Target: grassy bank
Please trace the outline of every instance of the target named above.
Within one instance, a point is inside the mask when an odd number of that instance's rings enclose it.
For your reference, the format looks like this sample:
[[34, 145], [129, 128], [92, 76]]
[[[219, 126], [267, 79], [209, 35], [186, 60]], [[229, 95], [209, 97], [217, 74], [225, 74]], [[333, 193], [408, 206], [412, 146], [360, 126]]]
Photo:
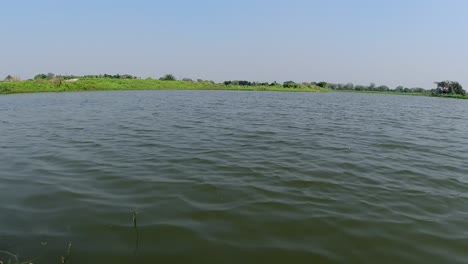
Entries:
[[432, 96], [430, 92], [424, 93], [406, 92], [387, 91], [366, 91], [348, 90], [334, 90], [334, 92], [353, 93], [359, 93], [378, 94], [383, 94], [400, 95], [419, 96]]
[[93, 91], [128, 90], [229, 90], [252, 91], [275, 91], [298, 92], [316, 92], [329, 91], [329, 89], [322, 88], [315, 86], [311, 87], [307, 86], [301, 86], [297, 88], [286, 88], [281, 85], [267, 86], [250, 86], [230, 85], [218, 84], [210, 82], [173, 81], [166, 81], [150, 79], [132, 79], [86, 78], [73, 82], [63, 82], [59, 84], [54, 82], [45, 80], [37, 81], [28, 81], [0, 82], [0, 94], [26, 93], [47, 92]]
[[296, 88], [286, 87], [280, 84], [271, 85], [256, 85], [252, 86], [238, 85], [226, 85], [222, 83], [215, 83], [208, 81], [184, 81], [180, 80], [174, 81], [167, 81], [155, 79], [123, 79], [101, 78], [82, 78], [75, 82], [68, 82], [64, 81], [59, 83], [47, 80], [31, 81], [9, 81], [0, 82], [0, 94], [30, 93], [47, 92], [62, 92], [85, 91], [101, 91], [124, 90], [226, 90], [249, 91], [267, 91], [290, 92], [330, 92], [328, 91], [379, 94], [408, 95], [413, 96], [427, 96], [462, 99], [468, 99], [468, 95], [463, 96], [454, 94], [440, 95], [434, 95], [428, 91], [423, 93], [409, 92], [385, 91], [369, 91], [347, 90], [333, 90], [312, 85], [298, 85]]
[[417, 96], [423, 96], [434, 97], [445, 98], [464, 99], [468, 99], [468, 95], [449, 94], [441, 95], [435, 95], [428, 91], [424, 93], [406, 92], [386, 91], [366, 91], [346, 90], [333, 90], [334, 92], [353, 93], [358, 93], [379, 94], [385, 94], [396, 95]]

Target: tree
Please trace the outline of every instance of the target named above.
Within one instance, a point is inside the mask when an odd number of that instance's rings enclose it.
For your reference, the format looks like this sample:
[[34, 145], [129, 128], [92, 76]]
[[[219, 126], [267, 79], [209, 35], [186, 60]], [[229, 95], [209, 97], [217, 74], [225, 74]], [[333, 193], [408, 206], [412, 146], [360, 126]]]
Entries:
[[284, 82], [283, 85], [284, 88], [298, 88], [299, 86], [298, 84], [292, 81], [286, 81], [288, 82]]
[[321, 87], [322, 88], [327, 88], [328, 87], [328, 83], [323, 81], [318, 83], [317, 82], [317, 86]]
[[446, 94], [450, 91], [449, 90], [450, 81], [443, 81], [439, 82], [435, 82], [436, 86], [437, 84], [436, 93], [441, 94]]
[[137, 79], [137, 77], [135, 76], [129, 75], [131, 74], [125, 74], [120, 76], [122, 77], [120, 78], [125, 79]]
[[388, 86], [382, 85], [375, 88], [377, 91], [389, 91], [390, 89]]
[[404, 91], [404, 87], [403, 86], [399, 86], [395, 88], [395, 92], [403, 92]]
[[240, 81], [238, 81], [238, 84], [241, 86], [252, 86], [252, 83], [248, 81], [244, 80]]
[[424, 93], [427, 91], [423, 88], [417, 87], [412, 88], [411, 89], [410, 88], [411, 92], [416, 93]]
[[160, 80], [165, 81], [176, 81], [176, 79], [174, 75], [170, 74], [168, 74], [164, 75], [164, 76], [160, 78]]
[[22, 80], [18, 77], [12, 76], [13, 75], [9, 75], [3, 80], [7, 82], [13, 82]]
[[463, 88], [458, 82], [446, 81], [442, 81], [440, 82], [436, 82], [434, 83], [438, 86], [437, 87], [433, 93], [437, 95], [446, 94], [455, 94], [464, 95], [467, 93], [466, 92]]
[[64, 80], [64, 78], [63, 77], [58, 75], [59, 76], [55, 76], [51, 81], [55, 84], [54, 85], [59, 87], [63, 84]]
[[47, 79], [50, 80], [54, 79], [55, 75], [56, 74], [50, 73], [47, 74]]
[[354, 87], [353, 83], [349, 83], [343, 86], [343, 90], [353, 90], [354, 88]]
[[357, 91], [363, 91], [367, 89], [367, 87], [362, 85], [357, 85], [353, 88]]
[[45, 74], [37, 74], [34, 78], [34, 80], [43, 80], [47, 79], [47, 75]]
[[449, 89], [451, 93], [453, 93], [461, 95], [465, 95], [466, 93], [466, 92], [461, 85], [457, 82], [451, 82], [449, 86]]
[[376, 84], [374, 83], [370, 83], [369, 88], [368, 86], [368, 90], [372, 91], [375, 90]]

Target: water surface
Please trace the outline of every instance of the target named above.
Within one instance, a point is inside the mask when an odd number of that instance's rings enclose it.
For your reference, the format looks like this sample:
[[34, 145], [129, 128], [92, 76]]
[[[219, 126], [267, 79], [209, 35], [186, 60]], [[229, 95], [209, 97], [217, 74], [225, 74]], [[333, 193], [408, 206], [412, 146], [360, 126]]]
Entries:
[[[69, 263], [468, 263], [468, 257], [468, 117], [468, 101], [436, 98], [367, 94], [329, 93], [295, 93], [196, 91], [130, 91], [126, 92], [95, 92], [32, 94], [0, 96], [0, 249], [20, 255], [21, 260], [32, 260], [36, 263], [58, 263], [72, 242]], [[131, 217], [134, 210], [138, 210], [136, 231]], [[0, 260], [7, 261], [7, 257], [0, 253]]]

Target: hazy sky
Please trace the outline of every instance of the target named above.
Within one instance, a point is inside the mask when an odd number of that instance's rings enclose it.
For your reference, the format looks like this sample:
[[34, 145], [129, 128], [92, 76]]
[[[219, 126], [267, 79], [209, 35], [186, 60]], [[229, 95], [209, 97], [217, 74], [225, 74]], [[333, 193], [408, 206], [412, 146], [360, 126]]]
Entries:
[[245, 79], [253, 81], [321, 81], [362, 84], [386, 84], [393, 88], [398, 85], [432, 88], [434, 81], [447, 79], [459, 81], [468, 89], [468, 1], [460, 0], [240, 0], [233, 1], [211, 0], [125, 0], [82, 0], [78, 1], [50, 0], [17, 0], [2, 2], [0, 6], [0, 79], [9, 74], [31, 79], [37, 73], [53, 72], [59, 74], [129, 73], [144, 77], [158, 77], [166, 73], [172, 73], [178, 77], [202, 78], [218, 81], [233, 79]]

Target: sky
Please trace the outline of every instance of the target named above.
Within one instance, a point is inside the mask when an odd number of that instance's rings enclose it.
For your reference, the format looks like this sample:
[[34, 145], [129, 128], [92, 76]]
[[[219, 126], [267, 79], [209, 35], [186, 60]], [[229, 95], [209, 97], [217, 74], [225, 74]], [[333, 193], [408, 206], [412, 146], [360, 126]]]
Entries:
[[378, 85], [433, 88], [435, 81], [448, 80], [458, 81], [468, 89], [468, 0], [239, 0], [233, 1], [211, 0], [131, 0], [82, 0], [78, 1], [48, 0], [1, 1], [0, 8], [0, 79], [9, 74], [27, 79], [39, 73], [72, 74], [131, 74], [143, 77], [159, 77], [169, 72], [180, 78], [206, 79], [215, 81], [234, 80], [267, 81], [323, 81], [338, 83], [368, 84], [372, 82]]

